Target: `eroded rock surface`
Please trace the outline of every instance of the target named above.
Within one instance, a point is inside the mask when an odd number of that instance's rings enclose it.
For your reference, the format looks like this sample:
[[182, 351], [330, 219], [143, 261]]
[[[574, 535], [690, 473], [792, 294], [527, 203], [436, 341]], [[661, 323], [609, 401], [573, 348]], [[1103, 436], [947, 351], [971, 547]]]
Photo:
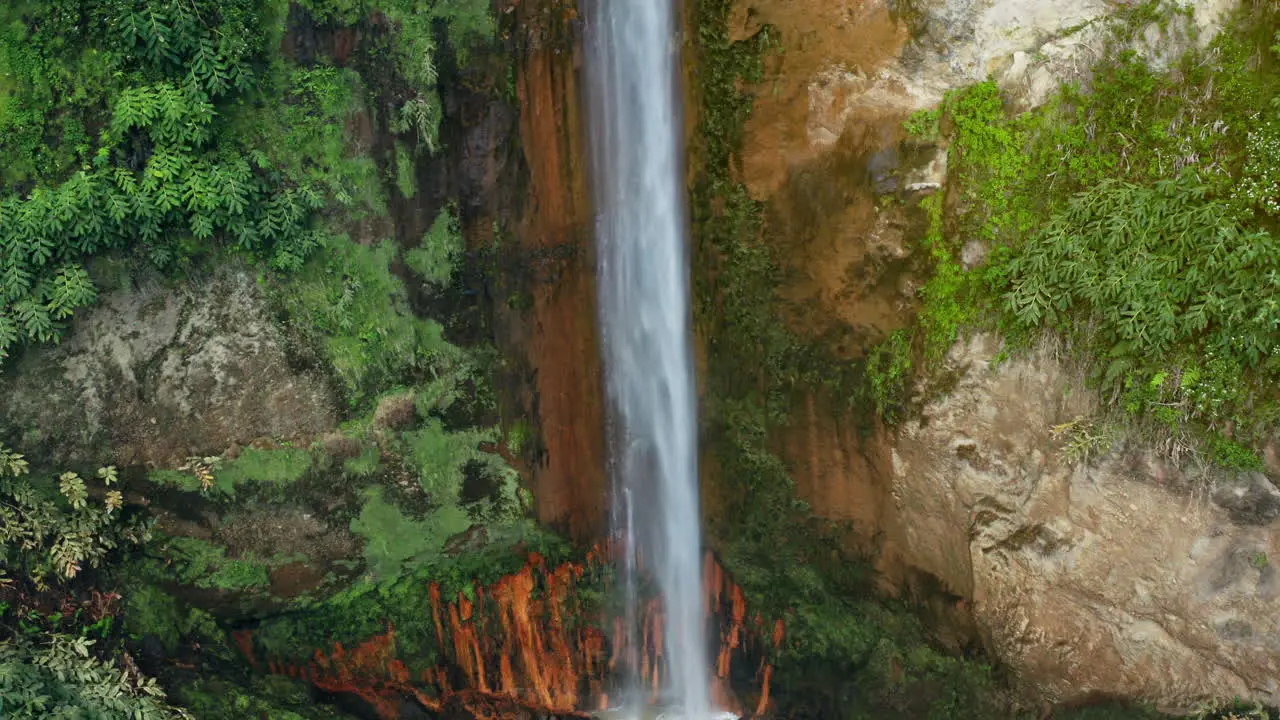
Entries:
[[1101, 694], [1147, 699], [1171, 710], [1188, 710], [1199, 699], [1239, 697], [1280, 704], [1280, 576], [1273, 563], [1280, 558], [1280, 492], [1266, 475], [1212, 472], [1169, 461], [1166, 455], [1132, 438], [1117, 438], [1107, 453], [1080, 461], [1067, 450], [1088, 445], [1083, 438], [1102, 432], [1089, 424], [1097, 401], [1048, 349], [994, 366], [999, 341], [985, 334], [953, 349], [948, 361], [958, 375], [954, 389], [928, 404], [921, 418], [902, 427], [893, 454], [893, 493], [909, 562], [940, 577], [958, 593], [972, 598], [975, 617], [992, 647], [1030, 693], [1050, 700], [1071, 701]]
[[223, 267], [213, 276], [185, 286], [168, 286], [150, 279], [103, 295], [92, 309], [77, 314], [74, 324], [60, 345], [33, 348], [0, 377], [0, 437], [16, 448], [63, 465], [109, 463], [173, 467], [187, 456], [217, 454], [236, 443], [245, 444], [258, 438], [302, 440], [336, 425], [335, 403], [322, 375], [291, 367], [285, 352], [284, 338], [253, 275], [247, 268]]

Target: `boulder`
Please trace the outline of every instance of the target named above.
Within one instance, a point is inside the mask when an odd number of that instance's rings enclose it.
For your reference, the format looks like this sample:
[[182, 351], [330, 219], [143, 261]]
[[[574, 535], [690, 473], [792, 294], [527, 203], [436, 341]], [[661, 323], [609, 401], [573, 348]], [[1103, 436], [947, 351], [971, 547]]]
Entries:
[[947, 361], [955, 386], [926, 404], [920, 417], [901, 426], [893, 451], [893, 499], [903, 527], [902, 550], [908, 563], [937, 575], [955, 592], [971, 599], [974, 616], [993, 653], [1011, 669], [1025, 693], [1047, 701], [1072, 702], [1105, 695], [1148, 700], [1169, 711], [1190, 711], [1199, 700], [1235, 697], [1280, 705], [1280, 575], [1273, 563], [1280, 558], [1280, 494], [1269, 477], [1212, 470], [1172, 458], [1169, 450], [1094, 421], [1097, 399], [1049, 346], [997, 365], [998, 338], [982, 334], [954, 347]]
[[189, 456], [218, 454], [234, 444], [245, 444], [262, 437], [280, 440], [306, 440], [337, 425], [335, 401], [324, 374], [294, 367], [286, 351], [286, 340], [251, 269], [229, 264], [206, 277], [185, 284], [169, 283], [148, 276], [102, 294], [94, 306], [79, 313], [60, 344], [30, 348], [0, 373], [0, 440], [20, 451], [63, 467], [111, 462], [121, 466], [173, 467]]

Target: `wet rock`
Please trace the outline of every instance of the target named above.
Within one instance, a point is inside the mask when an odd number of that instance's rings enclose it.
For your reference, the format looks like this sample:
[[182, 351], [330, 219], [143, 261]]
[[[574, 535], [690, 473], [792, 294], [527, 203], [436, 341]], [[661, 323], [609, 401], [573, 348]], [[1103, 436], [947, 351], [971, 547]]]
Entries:
[[963, 266], [967, 269], [972, 269], [984, 263], [987, 257], [989, 250], [987, 244], [980, 240], [976, 239], [971, 239], [964, 244], [961, 250], [961, 261]]
[[917, 149], [915, 163], [907, 167], [904, 172], [904, 189], [907, 193], [928, 194], [941, 189], [946, 180], [948, 165], [948, 155], [945, 147], [934, 147]]
[[877, 151], [872, 154], [867, 163], [868, 178], [876, 194], [887, 194], [895, 192], [899, 185], [898, 171], [899, 167], [899, 159], [896, 147], [892, 146]]

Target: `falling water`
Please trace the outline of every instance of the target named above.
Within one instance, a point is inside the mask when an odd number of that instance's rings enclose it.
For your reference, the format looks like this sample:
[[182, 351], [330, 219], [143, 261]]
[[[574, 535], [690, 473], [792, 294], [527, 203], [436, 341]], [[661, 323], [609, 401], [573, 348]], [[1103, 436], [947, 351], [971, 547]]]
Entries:
[[[587, 7], [589, 98], [599, 266], [600, 309], [605, 370], [612, 411], [611, 439], [615, 457], [615, 530], [636, 542], [630, 551], [642, 553], [646, 569], [655, 572], [665, 607], [663, 655], [668, 698], [686, 718], [705, 718], [710, 710], [701, 585], [701, 544], [696, 452], [696, 407], [693, 382], [682, 141], [683, 123], [677, 88], [678, 57], [673, 0], [592, 0]], [[635, 613], [635, 577], [626, 577], [627, 607]], [[634, 565], [634, 554], [621, 569], [626, 574]]]

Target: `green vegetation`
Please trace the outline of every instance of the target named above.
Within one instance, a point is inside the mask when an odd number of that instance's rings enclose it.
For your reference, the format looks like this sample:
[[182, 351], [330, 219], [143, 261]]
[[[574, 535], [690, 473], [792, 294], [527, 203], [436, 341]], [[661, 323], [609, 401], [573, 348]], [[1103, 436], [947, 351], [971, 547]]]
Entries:
[[[361, 513], [351, 523], [351, 531], [366, 539], [365, 555], [369, 569], [379, 581], [392, 581], [401, 575], [404, 568], [437, 563], [448, 539], [473, 527], [484, 527], [486, 533], [500, 532], [520, 523], [526, 509], [518, 494], [519, 477], [499, 456], [479, 451], [478, 446], [483, 441], [495, 441], [498, 437], [497, 430], [446, 432], [438, 420], [428, 418], [418, 429], [405, 432], [398, 443], [406, 468], [416, 471], [431, 508], [420, 520], [409, 518], [376, 487], [367, 489]], [[484, 482], [485, 487], [482, 493], [468, 493], [465, 486], [467, 473]]]
[[318, 347], [343, 383], [352, 407], [362, 409], [384, 388], [444, 377], [459, 379], [475, 370], [467, 354], [444, 340], [441, 324], [412, 314], [403, 281], [390, 270], [399, 248], [389, 240], [373, 246], [357, 244], [345, 236], [327, 238], [324, 252], [277, 292], [294, 328], [310, 346]]
[[176, 692], [177, 699], [194, 715], [202, 720], [242, 720], [246, 718], [268, 718], [272, 720], [325, 720], [351, 717], [329, 707], [316, 704], [304, 683], [282, 676], [256, 677], [245, 685], [233, 683], [225, 678], [201, 676], [193, 679]]
[[8, 573], [16, 571], [17, 579], [32, 582], [38, 588], [45, 588], [50, 582], [74, 579], [83, 568], [100, 566], [111, 551], [121, 547], [144, 542], [150, 538], [150, 521], [122, 512], [123, 498], [118, 490], [108, 489], [117, 480], [114, 467], [99, 468], [94, 484], [102, 483], [102, 500], [91, 499], [89, 485], [76, 473], [66, 472], [56, 477], [28, 474], [28, 461], [21, 455], [0, 444], [0, 582], [13, 581]]
[[87, 718], [136, 718], [140, 720], [164, 720], [192, 717], [184, 711], [170, 707], [163, 701], [164, 693], [154, 680], [139, 675], [135, 669], [123, 669], [94, 658], [89, 654], [94, 641], [81, 637], [53, 635], [38, 644], [22, 634], [0, 643], [0, 715], [15, 720], [33, 720]]
[[356, 477], [365, 478], [373, 475], [382, 470], [381, 453], [376, 445], [367, 445], [361, 451], [359, 455], [344, 460], [343, 465], [344, 471]]
[[267, 564], [251, 555], [239, 558], [228, 558], [223, 547], [197, 538], [185, 537], [172, 537], [163, 543], [158, 550], [167, 564], [172, 564], [174, 575], [180, 582], [193, 584], [197, 587], [233, 591], [244, 591], [263, 588], [268, 584]]
[[[349, 647], [386, 631], [388, 622], [395, 628], [398, 653], [415, 671], [437, 663], [438, 644], [431, 612], [430, 583], [439, 583], [441, 598], [450, 598], [489, 585], [525, 566], [530, 552], [541, 554], [551, 566], [573, 559], [581, 560], [581, 552], [570, 547], [565, 541], [537, 527], [531, 520], [487, 530], [484, 543], [464, 553], [454, 554], [429, 551], [415, 557], [398, 578], [381, 578], [364, 580], [321, 601], [306, 604], [306, 613], [282, 614], [263, 623], [255, 637], [266, 655], [284, 658], [307, 658], [316, 648], [327, 648], [337, 641]], [[574, 584], [579, 588], [599, 587], [603, 577], [588, 577]], [[405, 519], [371, 521], [390, 528]]]
[[375, 12], [383, 13], [397, 28], [397, 41], [390, 49], [390, 60], [399, 74], [411, 88], [393, 109], [392, 130], [397, 133], [413, 133], [429, 153], [439, 148], [439, 125], [444, 113], [438, 93], [438, 37], [434, 30], [438, 23], [445, 28], [447, 40], [461, 64], [466, 64], [472, 47], [493, 38], [496, 26], [488, 0], [301, 0], [298, 4], [310, 11], [316, 20], [346, 26], [354, 25]]
[[219, 457], [191, 458], [178, 470], [155, 470], [148, 473], [148, 480], [158, 485], [175, 487], [190, 492], [215, 490], [223, 496], [234, 497], [238, 486], [257, 484], [284, 486], [298, 481], [312, 469], [314, 460], [310, 452], [301, 448], [282, 447], [271, 449], [247, 448], [232, 460]]
[[407, 561], [414, 559], [429, 560], [438, 558], [448, 538], [467, 529], [471, 523], [466, 511], [455, 505], [447, 505], [434, 511], [420, 522], [407, 518], [396, 505], [386, 502], [378, 488], [367, 490], [365, 503], [358, 517], [351, 522], [351, 531], [366, 539], [365, 553], [368, 566], [376, 579], [387, 581], [398, 578]]
[[[374, 593], [406, 574], [437, 576], [453, 588], [493, 573], [470, 556], [510, 568], [517, 543], [547, 544], [527, 523], [514, 472], [480, 445], [498, 440], [485, 350], [456, 347], [418, 301], [448, 293], [464, 246], [456, 201], [448, 203], [416, 247], [376, 239], [394, 231], [388, 192], [414, 197], [419, 170], [438, 175], [441, 119], [440, 67], [458, 72], [496, 38], [488, 0], [302, 0], [315, 25], [286, 0], [19, 0], [0, 9], [0, 361], [28, 345], [56, 341], [76, 311], [129, 278], [119, 269], [151, 265], [178, 282], [238, 255], [262, 264], [261, 283], [276, 301], [293, 360], [334, 378], [353, 415], [330, 458], [327, 446], [251, 448], [229, 457], [192, 457], [177, 469], [152, 469], [147, 478], [157, 485], [206, 493], [199, 508], [165, 508], [169, 518], [253, 503], [323, 508], [367, 538], [371, 580], [360, 592]], [[217, 661], [194, 684], [161, 674], [199, 717], [336, 717], [338, 713], [316, 708], [301, 686], [282, 680], [236, 681], [242, 662], [212, 615], [193, 607], [230, 592], [224, 608], [243, 617], [284, 599], [271, 597], [270, 572], [298, 558], [263, 557], [193, 537], [161, 537], [124, 565], [110, 566], [115, 554], [150, 540], [148, 512], [114, 488], [115, 471], [105, 468], [95, 480], [27, 472], [26, 459], [0, 446], [0, 631], [19, 635], [0, 645], [0, 715], [7, 717], [175, 717], [120, 649], [155, 638], [171, 653]], [[349, 57], [287, 51], [286, 17], [298, 18], [301, 43], [347, 25], [360, 40]], [[376, 402], [394, 388], [411, 396], [409, 417], [384, 426], [375, 420]], [[446, 553], [446, 541], [471, 528], [464, 560]], [[71, 667], [58, 633], [79, 631]], [[508, 76], [496, 61], [468, 80]], [[90, 601], [106, 615], [89, 625], [80, 612]], [[123, 583], [123, 624], [117, 612], [111, 583]], [[44, 607], [78, 608], [56, 622]], [[424, 585], [418, 583], [415, 612], [422, 613]], [[421, 541], [398, 557], [405, 536]], [[417, 476], [421, 487], [405, 489], [404, 478]], [[89, 632], [101, 642], [87, 651]], [[335, 574], [321, 586], [332, 594]], [[302, 595], [296, 605], [320, 602]]]
[[[1015, 346], [1046, 331], [1068, 338], [1082, 359], [1089, 359], [1095, 384], [1129, 417], [1189, 440], [1210, 460], [1228, 468], [1257, 469], [1261, 463], [1254, 449], [1280, 416], [1273, 389], [1280, 380], [1280, 317], [1275, 169], [1280, 98], [1278, 25], [1280, 14], [1273, 8], [1240, 18], [1202, 51], [1193, 50], [1166, 71], [1153, 70], [1135, 52], [1123, 49], [1149, 22], [1175, 33], [1173, 18], [1184, 9], [1155, 0], [1121, 12], [1108, 28], [1110, 50], [1096, 67], [1089, 89], [1066, 87], [1043, 108], [1010, 116], [993, 81], [950, 94], [936, 124], [931, 115], [916, 115], [908, 124], [911, 133], [928, 137], [937, 124], [951, 141], [951, 166], [959, 200], [953, 214], [942, 218], [939, 200], [927, 197], [923, 206], [931, 221], [923, 245], [934, 262], [935, 273], [923, 291], [918, 330], [912, 343], [932, 369], [964, 327], [997, 326]], [[902, 362], [882, 359], [870, 371], [878, 410], [891, 419], [907, 389], [896, 381]], [[953, 258], [964, 239], [980, 239], [990, 250], [986, 266], [965, 272]], [[902, 339], [893, 339], [872, 357], [902, 358]]]
[[[239, 103], [258, 99], [253, 87], [269, 92], [282, 90], [257, 69], [276, 37], [260, 32], [277, 9], [249, 0], [234, 2], [158, 2], [23, 3], [0, 14], [4, 65], [9, 73], [0, 125], [4, 189], [0, 207], [0, 355], [21, 343], [53, 341], [71, 312], [94, 301], [95, 292], [82, 263], [88, 256], [114, 249], [131, 248], [164, 267], [194, 252], [194, 242], [222, 241], [232, 247], [266, 256], [279, 268], [297, 267], [316, 242], [308, 217], [324, 203], [324, 191], [306, 178], [280, 171], [266, 149], [221, 131], [213, 120]], [[63, 137], [64, 141], [50, 148], [45, 139]]]
[[[362, 78], [353, 70], [327, 66], [301, 67], [278, 54], [288, 3], [281, 0], [154, 0], [29, 0], [0, 9], [0, 181], [0, 359], [22, 345], [55, 340], [75, 310], [95, 302], [96, 290], [84, 266], [95, 255], [126, 250], [167, 269], [178, 269], [221, 247], [259, 257], [276, 270], [295, 271], [330, 238], [321, 214], [356, 219], [387, 212], [374, 159], [352, 151], [346, 123], [361, 106]], [[310, 2], [305, 4], [322, 19], [353, 23], [379, 10], [392, 20], [395, 41], [391, 45], [401, 84], [394, 90], [394, 132], [406, 134], [414, 147], [436, 150], [442, 109], [437, 92], [435, 24], [441, 21], [453, 51], [463, 59], [471, 47], [492, 38], [495, 26], [486, 2], [387, 0], [380, 2]], [[402, 192], [411, 196], [412, 157], [397, 163]]]
[[442, 290], [448, 288], [456, 261], [464, 250], [459, 220], [455, 209], [451, 208], [439, 214], [417, 248], [405, 253], [405, 263], [425, 281]]
[[305, 449], [285, 447], [276, 449], [262, 450], [254, 448], [247, 448], [235, 459], [224, 463], [214, 471], [218, 485], [231, 487], [247, 483], [268, 483], [280, 485], [295, 482], [306, 474], [312, 468], [312, 455]]
[[943, 236], [942, 227], [942, 196], [934, 194], [921, 201], [930, 222], [922, 245], [934, 264], [934, 272], [920, 292], [923, 302], [918, 320], [923, 338], [924, 362], [931, 364], [939, 363], [953, 342], [960, 328], [972, 322], [976, 314], [972, 301], [973, 289], [967, 272], [960, 264]]
[[174, 596], [156, 585], [141, 581], [137, 576], [127, 589], [125, 609], [125, 630], [135, 639], [150, 635], [159, 640], [167, 651], [174, 652], [185, 637], [197, 637], [206, 645], [222, 640], [223, 634], [216, 621], [208, 612], [188, 607]]

